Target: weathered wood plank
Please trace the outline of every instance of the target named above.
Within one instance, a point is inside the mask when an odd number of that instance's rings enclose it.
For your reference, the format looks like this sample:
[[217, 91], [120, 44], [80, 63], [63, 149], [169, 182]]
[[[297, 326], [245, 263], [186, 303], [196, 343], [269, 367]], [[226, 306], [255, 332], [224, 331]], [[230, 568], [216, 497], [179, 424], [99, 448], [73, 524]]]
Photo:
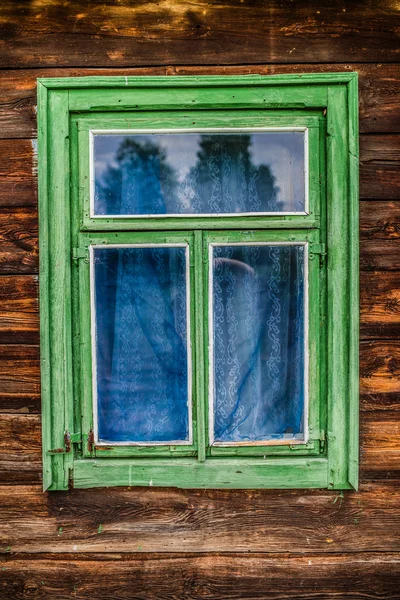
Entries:
[[96, 600], [115, 598], [122, 600], [140, 599], [153, 600], [263, 600], [315, 599], [338, 600], [351, 598], [355, 600], [397, 599], [400, 580], [400, 556], [394, 553], [340, 554], [334, 555], [305, 556], [241, 554], [216, 556], [212, 555], [156, 555], [104, 556], [100, 560], [94, 555], [81, 560], [76, 555], [59, 558], [51, 555], [39, 560], [35, 557], [21, 558], [5, 557], [2, 562], [2, 581], [0, 585], [0, 594], [4, 597], [22, 600], [38, 597], [54, 600], [73, 598]]
[[36, 206], [37, 202], [37, 165], [36, 140], [4, 140], [0, 139], [0, 155], [2, 158], [0, 166], [0, 206]]
[[2, 208], [0, 211], [0, 274], [25, 273], [37, 273], [38, 269], [38, 234], [37, 211], [33, 208], [15, 208]]
[[362, 341], [360, 345], [360, 391], [363, 393], [400, 393], [400, 343], [398, 340], [394, 341], [386, 341]]
[[392, 62], [398, 61], [398, 38], [399, 14], [392, 2], [387, 0], [363, 3], [349, 3], [344, 10], [334, 4], [323, 4], [318, 0], [300, 0], [288, 10], [287, 5], [276, 2], [263, 3], [199, 2], [174, 1], [138, 3], [93, 2], [84, 6], [77, 0], [62, 4], [55, 0], [32, 4], [18, 3], [7, 0], [2, 3], [2, 35], [3, 43], [0, 67], [79, 66], [111, 66], [189, 64], [279, 63]]
[[290, 552], [303, 554], [347, 552], [400, 551], [400, 490], [397, 482], [384, 482], [363, 484], [359, 492], [350, 491], [338, 492], [323, 490], [192, 490], [136, 488], [115, 488], [42, 493], [39, 486], [0, 486], [0, 515], [1, 547], [16, 553], [44, 553], [89, 552], [101, 554], [112, 552], [120, 553], [171, 552]]
[[39, 415], [0, 414], [0, 482], [4, 484], [5, 482], [22, 483], [36, 483], [40, 481], [41, 477], [42, 462], [41, 457], [41, 436], [40, 419]]
[[[40, 410], [40, 377], [39, 346], [5, 345], [0, 346], [0, 347], [0, 412], [19, 413], [38, 413]], [[36, 432], [39, 435], [38, 429]]]
[[0, 344], [39, 344], [39, 339], [38, 290], [38, 277], [29, 275], [15, 276], [0, 276]]
[[365, 199], [400, 199], [400, 135], [369, 135], [365, 136], [360, 136], [360, 198]]
[[400, 222], [400, 202], [388, 202], [364, 201], [360, 203], [360, 266], [361, 270], [370, 271], [396, 271], [400, 269], [399, 254]]
[[373, 413], [363, 413], [360, 423], [361, 453], [361, 469], [363, 480], [379, 478], [400, 479], [400, 419], [398, 413], [394, 412]]
[[110, 69], [76, 68], [59, 68], [0, 71], [0, 85], [2, 92], [0, 100], [0, 138], [31, 138], [37, 136], [36, 119], [36, 78], [43, 77], [113, 75], [194, 75], [209, 74], [213, 75], [258, 74], [264, 75], [273, 74], [319, 72], [334, 72], [357, 71], [359, 75], [360, 133], [396, 133], [400, 132], [400, 111], [398, 107], [398, 97], [400, 93], [400, 64], [377, 64], [343, 63], [341, 64], [319, 64], [261, 65], [205, 67], [166, 67]]
[[[400, 272], [377, 272], [360, 272], [360, 335], [361, 339], [395, 338], [400, 339]], [[399, 247], [399, 257], [400, 255], [400, 244]]]

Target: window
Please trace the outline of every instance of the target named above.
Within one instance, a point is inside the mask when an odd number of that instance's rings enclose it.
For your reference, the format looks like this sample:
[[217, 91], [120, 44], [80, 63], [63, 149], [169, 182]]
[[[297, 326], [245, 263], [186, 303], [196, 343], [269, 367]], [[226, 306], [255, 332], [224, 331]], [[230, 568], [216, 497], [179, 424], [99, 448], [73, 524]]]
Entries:
[[358, 337], [357, 79], [355, 73], [319, 75], [214, 77], [110, 77], [42, 79], [38, 82], [39, 107], [40, 279], [44, 489], [122, 485], [249, 488], [324, 487], [342, 489], [358, 486]]

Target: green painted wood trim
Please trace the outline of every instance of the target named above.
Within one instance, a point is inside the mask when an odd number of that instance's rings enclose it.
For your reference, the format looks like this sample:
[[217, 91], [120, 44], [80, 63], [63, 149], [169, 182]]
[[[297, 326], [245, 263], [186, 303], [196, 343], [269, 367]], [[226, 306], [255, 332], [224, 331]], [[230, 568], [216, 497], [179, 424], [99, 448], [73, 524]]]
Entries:
[[[72, 465], [72, 454], [63, 453], [65, 432], [73, 427], [72, 368], [71, 337], [71, 296], [66, 291], [71, 289], [70, 264], [69, 160], [69, 131], [68, 90], [55, 90], [44, 97], [44, 91], [40, 88], [39, 101], [40, 161], [39, 160], [40, 198], [39, 223], [40, 231], [40, 277], [41, 355], [43, 395], [43, 453], [53, 453], [44, 459], [44, 487], [51, 489], [64, 489], [68, 488], [69, 469]], [[51, 464], [51, 481], [49, 473], [49, 459]]]
[[92, 87], [97, 88], [114, 88], [119, 87], [123, 88], [131, 86], [140, 87], [186, 87], [194, 86], [198, 87], [219, 86], [228, 87], [240, 85], [245, 86], [256, 86], [297, 85], [321, 84], [325, 85], [342, 83], [346, 84], [357, 79], [357, 73], [351, 72], [340, 72], [338, 73], [316, 73], [273, 75], [229, 75], [223, 76], [217, 75], [165, 76], [100, 76], [53, 78], [39, 78], [37, 82], [48, 88], [54, 88], [75, 89]]
[[348, 192], [349, 204], [349, 222], [350, 238], [349, 242], [350, 290], [350, 300], [349, 313], [350, 317], [349, 330], [349, 385], [348, 389], [349, 399], [349, 467], [348, 476], [350, 484], [358, 490], [359, 476], [359, 232], [359, 131], [358, 108], [358, 76], [352, 78], [347, 87], [348, 99], [349, 131], [349, 188]]
[[118, 460], [76, 460], [74, 471], [74, 487], [79, 488], [101, 487], [121, 485], [126, 486], [157, 486], [170, 487], [172, 481], [175, 488], [234, 488], [238, 489], [293, 488], [293, 480], [298, 488], [325, 488], [328, 482], [327, 475], [327, 460], [322, 458], [308, 458], [300, 457], [295, 459], [266, 460], [260, 459], [248, 459], [245, 463], [238, 459], [209, 459], [203, 462], [192, 459], [159, 460], [150, 462], [144, 459], [135, 462], [124, 459]]
[[[348, 86], [331, 86], [328, 92], [327, 182], [328, 272], [328, 436], [329, 487], [340, 489], [350, 481], [350, 466], [352, 462], [352, 486], [357, 487], [356, 472], [357, 468], [355, 446], [358, 442], [358, 402], [357, 385], [354, 381], [358, 379], [357, 359], [355, 355], [358, 332], [358, 287], [355, 281], [358, 276], [355, 254], [358, 247], [358, 232], [357, 213], [358, 189], [355, 183], [357, 168], [353, 157], [358, 155], [355, 140], [357, 124], [354, 120], [355, 107], [349, 115], [350, 103], [356, 106], [357, 96], [352, 93], [350, 97]], [[352, 141], [350, 145], [350, 131], [352, 131]]]
[[52, 484], [52, 458], [47, 452], [52, 449], [51, 432], [51, 411], [52, 400], [51, 385], [50, 362], [51, 354], [49, 314], [48, 309], [50, 303], [49, 296], [49, 281], [50, 277], [49, 266], [49, 258], [50, 246], [48, 223], [49, 202], [47, 157], [48, 153], [48, 125], [47, 121], [48, 111], [48, 95], [46, 87], [39, 83], [38, 88], [38, 153], [41, 158], [38, 173], [39, 199], [39, 242], [40, 276], [39, 298], [40, 306], [40, 345], [42, 413], [41, 417], [42, 429], [43, 482], [43, 490], [46, 491]]

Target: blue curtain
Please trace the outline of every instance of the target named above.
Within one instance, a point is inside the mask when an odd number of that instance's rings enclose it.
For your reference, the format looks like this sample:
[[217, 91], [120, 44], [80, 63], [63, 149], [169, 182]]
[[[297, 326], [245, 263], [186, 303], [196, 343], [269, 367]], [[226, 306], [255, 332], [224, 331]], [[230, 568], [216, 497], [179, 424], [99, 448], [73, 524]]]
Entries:
[[189, 426], [188, 420], [186, 290], [186, 263], [185, 248], [179, 247], [142, 248], [95, 249], [97, 383], [98, 391], [98, 413], [99, 439], [107, 441], [132, 441], [143, 442], [188, 440]]
[[304, 387], [304, 341], [303, 246], [214, 246], [213, 268], [214, 372], [215, 418], [214, 427], [215, 441], [226, 442], [262, 440], [297, 434], [303, 431]]

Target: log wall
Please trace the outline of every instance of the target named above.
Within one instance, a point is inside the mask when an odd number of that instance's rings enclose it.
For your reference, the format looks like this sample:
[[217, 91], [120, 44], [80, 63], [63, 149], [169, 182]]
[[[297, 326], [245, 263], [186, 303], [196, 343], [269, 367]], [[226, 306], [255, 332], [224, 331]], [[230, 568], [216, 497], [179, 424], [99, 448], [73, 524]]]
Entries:
[[[400, 7], [394, 0], [267, 2], [263, 0], [125, 1], [3, 0], [0, 9], [0, 561], [0, 598], [181, 600], [343, 599], [400, 598], [400, 110], [400, 55], [399, 51]], [[40, 402], [36, 161], [36, 78], [106, 74], [112, 75], [261, 74], [346, 71], [359, 72], [360, 94], [360, 144], [361, 342], [360, 347], [361, 483], [359, 492], [198, 490], [123, 488], [41, 493]]]

